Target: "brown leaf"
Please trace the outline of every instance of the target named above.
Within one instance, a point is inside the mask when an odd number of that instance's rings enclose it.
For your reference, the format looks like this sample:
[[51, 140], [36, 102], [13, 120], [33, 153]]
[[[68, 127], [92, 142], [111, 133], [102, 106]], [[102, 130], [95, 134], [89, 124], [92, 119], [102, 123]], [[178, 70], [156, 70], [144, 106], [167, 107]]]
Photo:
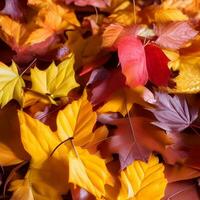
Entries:
[[179, 181], [181, 182], [177, 182], [168, 184], [165, 192], [165, 196], [162, 200], [195, 200], [199, 200], [200, 198], [198, 190], [197, 185], [195, 182], [191, 181]]
[[170, 142], [165, 133], [161, 130], [152, 125], [151, 124], [151, 120], [147, 118], [134, 116], [129, 119], [127, 118], [118, 119], [112, 120], [108, 119], [108, 123], [117, 126], [117, 128], [114, 132], [114, 134], [108, 142], [108, 148], [110, 152], [119, 154], [119, 157], [122, 169], [124, 168], [135, 160], [140, 160], [147, 161], [152, 151], [161, 152], [165, 151], [165, 145], [170, 144]]
[[167, 179], [169, 184], [170, 183], [171, 183], [184, 180], [193, 179], [199, 177], [200, 177], [200, 171], [192, 168], [191, 167], [187, 167], [183, 165], [179, 165], [177, 164], [175, 165], [165, 165], [165, 176]]

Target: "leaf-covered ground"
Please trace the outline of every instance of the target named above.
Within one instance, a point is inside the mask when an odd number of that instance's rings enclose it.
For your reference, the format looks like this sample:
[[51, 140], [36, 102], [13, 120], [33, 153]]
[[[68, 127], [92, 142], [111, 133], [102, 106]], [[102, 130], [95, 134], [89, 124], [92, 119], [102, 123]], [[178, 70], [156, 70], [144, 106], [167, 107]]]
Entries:
[[1, 0], [0, 5], [0, 199], [23, 200], [182, 200], [200, 200], [200, 118], [199, 114], [200, 104], [200, 0], [60, 0]]

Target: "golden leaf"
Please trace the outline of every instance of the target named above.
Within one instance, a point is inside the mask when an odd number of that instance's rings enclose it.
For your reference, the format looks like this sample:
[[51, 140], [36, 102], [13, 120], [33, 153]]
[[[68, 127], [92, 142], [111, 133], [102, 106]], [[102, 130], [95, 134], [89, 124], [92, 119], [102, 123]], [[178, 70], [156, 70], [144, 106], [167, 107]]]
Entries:
[[19, 76], [16, 64], [13, 62], [12, 61], [12, 65], [9, 67], [2, 63], [0, 63], [0, 103], [1, 107], [5, 106], [11, 99], [15, 99], [16, 100], [21, 104], [22, 102], [23, 88], [25, 85], [25, 84], [21, 76]]
[[132, 89], [128, 89], [128, 88], [121, 90], [118, 91], [112, 95], [110, 99], [100, 108], [98, 110], [99, 113], [114, 112], [120, 112], [124, 117], [127, 113], [132, 107], [134, 103], [140, 104], [144, 106], [147, 106], [147, 103], [144, 102], [143, 97], [144, 87], [137, 87], [139, 88]]
[[159, 162], [158, 158], [152, 155], [147, 163], [140, 161], [135, 161], [124, 170], [121, 173], [121, 178], [120, 176], [121, 184], [121, 188], [120, 193], [118, 197], [120, 197], [117, 199], [123, 199], [142, 200], [150, 200], [148, 199], [156, 200], [160, 200], [164, 195], [165, 188], [167, 184], [167, 181], [164, 176], [164, 166], [163, 164], [159, 164]]
[[69, 182], [72, 183], [76, 184], [83, 188], [92, 194], [97, 198], [100, 198], [105, 195], [105, 184], [111, 183], [113, 181], [110, 181], [111, 177], [106, 167], [105, 162], [106, 161], [94, 154], [90, 154], [86, 149], [83, 149], [79, 147], [75, 147], [76, 149], [76, 153], [73, 151], [68, 155], [69, 159]]
[[54, 98], [67, 96], [68, 92], [79, 85], [76, 83], [75, 76], [74, 78], [75, 74], [73, 67], [74, 61], [74, 57], [72, 54], [70, 57], [63, 61], [57, 66], [56, 66], [54, 62], [45, 70], [40, 70], [36, 67], [32, 69], [31, 70], [31, 75], [32, 87], [31, 89], [36, 92], [40, 93], [44, 95], [49, 95], [52, 99]]
[[75, 101], [74, 101], [70, 104], [66, 106], [64, 110], [59, 111], [57, 118], [57, 122], [58, 134], [61, 141], [63, 141], [71, 137], [73, 137], [74, 144], [78, 146], [83, 146], [87, 144], [92, 137], [93, 135], [93, 128], [96, 122], [97, 116], [95, 112], [93, 112], [91, 103], [87, 100], [87, 94], [85, 90], [82, 96], [79, 100]]
[[177, 77], [172, 80], [175, 81], [176, 85], [176, 88], [174, 89], [168, 89], [169, 92], [182, 93], [190, 93], [188, 94], [194, 93], [198, 93], [200, 90], [200, 57], [186, 56], [182, 56], [184, 57], [180, 57], [179, 74]]
[[26, 176], [33, 187], [36, 188], [36, 192], [41, 194], [46, 195], [51, 197], [51, 192], [60, 195], [66, 193], [68, 189], [68, 183], [67, 185], [68, 175], [68, 165], [67, 156], [69, 152], [65, 145], [60, 146], [52, 155], [52, 153], [57, 146], [58, 146], [60, 142], [56, 134], [51, 131], [49, 127], [37, 120], [33, 118], [21, 111], [18, 111], [18, 115], [20, 123], [21, 136], [21, 140], [24, 147], [31, 157], [31, 161], [30, 164], [29, 169]]

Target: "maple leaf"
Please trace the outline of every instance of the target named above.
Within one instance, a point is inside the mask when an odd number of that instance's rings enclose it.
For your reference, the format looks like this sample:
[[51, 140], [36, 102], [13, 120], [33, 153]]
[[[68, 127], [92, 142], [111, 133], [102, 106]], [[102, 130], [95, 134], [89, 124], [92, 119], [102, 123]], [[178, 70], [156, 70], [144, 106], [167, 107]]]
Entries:
[[[133, 162], [133, 160], [138, 160], [147, 161], [151, 153], [151, 151], [164, 152], [166, 145], [171, 143], [165, 134], [154, 126], [150, 124], [151, 120], [147, 118], [137, 116], [136, 117], [117, 119], [110, 118], [103, 121], [100, 118], [99, 120], [105, 123], [111, 124], [117, 126], [117, 128], [114, 132], [114, 134], [111, 139], [107, 141], [108, 145], [108, 151], [119, 154], [119, 158], [121, 167], [123, 169], [127, 166]], [[126, 148], [123, 147], [126, 146]]]
[[147, 68], [149, 79], [151, 82], [158, 86], [167, 86], [170, 78], [170, 71], [168, 67], [168, 64], [169, 60], [165, 54], [164, 54], [160, 48], [155, 45], [151, 44], [149, 44], [145, 46], [145, 50], [146, 58]]
[[18, 72], [17, 65], [13, 62], [12, 61], [12, 65], [9, 67], [2, 63], [0, 63], [0, 91], [0, 103], [1, 107], [5, 106], [11, 99], [15, 99], [16, 100], [21, 104], [22, 102], [23, 88], [25, 85], [24, 80], [23, 82], [22, 76], [18, 74]]
[[159, 200], [163, 197], [164, 197], [165, 188], [167, 184], [167, 180], [165, 179], [164, 172], [164, 166], [163, 164], [159, 164], [159, 161], [157, 157], [153, 155], [152, 154], [148, 161], [148, 163], [145, 163], [141, 161], [135, 161], [120, 173], [121, 188], [119, 196], [122, 195], [122, 199], [134, 199], [132, 200], [141, 199], [150, 199]]
[[132, 88], [139, 85], [145, 85], [148, 79], [148, 71], [147, 73], [145, 54], [144, 48], [140, 40], [137, 38], [133, 36], [128, 35], [122, 37], [118, 39], [117, 44], [119, 61], [120, 61], [122, 69], [122, 73], [125, 75], [126, 79], [126, 83]]
[[198, 109], [192, 108], [189, 107], [185, 98], [184, 97], [180, 97], [176, 95], [172, 97], [166, 93], [162, 93], [156, 92], [155, 97], [157, 101], [155, 102], [156, 108], [154, 109], [150, 109], [150, 110], [154, 115], [158, 121], [157, 122], [153, 122], [153, 124], [169, 132], [180, 132], [187, 128], [188, 127], [197, 119], [198, 115]]
[[74, 77], [75, 71], [74, 73], [73, 67], [74, 61], [74, 57], [72, 54], [71, 56], [63, 61], [57, 66], [56, 66], [54, 62], [45, 70], [40, 70], [36, 67], [32, 69], [31, 68], [31, 72], [32, 90], [42, 94], [45, 95], [50, 95], [50, 98], [55, 98], [65, 96], [67, 96], [68, 92], [79, 85], [76, 81]]
[[165, 48], [173, 49], [174, 50], [178, 49], [182, 47], [189, 41], [195, 37], [198, 33], [198, 31], [197, 31], [190, 26], [188, 22], [173, 22], [175, 23], [170, 23], [167, 25], [162, 25], [156, 26], [155, 31], [158, 36], [156, 43]]

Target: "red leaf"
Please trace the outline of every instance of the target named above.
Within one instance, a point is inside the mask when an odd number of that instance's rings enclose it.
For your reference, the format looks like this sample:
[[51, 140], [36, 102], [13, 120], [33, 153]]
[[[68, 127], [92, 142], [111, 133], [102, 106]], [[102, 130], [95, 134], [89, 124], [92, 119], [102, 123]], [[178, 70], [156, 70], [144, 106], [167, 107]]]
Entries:
[[165, 48], [173, 49], [175, 50], [180, 48], [186, 43], [193, 38], [198, 34], [198, 31], [197, 31], [190, 26], [188, 22], [174, 22], [167, 25], [161, 25], [157, 27], [155, 31], [158, 36], [158, 38], [156, 41], [156, 43], [164, 47]]
[[169, 60], [159, 47], [153, 44], [150, 44], [145, 46], [146, 59], [147, 67], [149, 78], [149, 80], [157, 86], [167, 86], [170, 78], [170, 69], [169, 71], [168, 64]]
[[140, 40], [137, 38], [133, 36], [129, 35], [122, 36], [124, 37], [119, 38], [116, 45], [118, 49], [118, 55], [120, 63], [121, 63], [122, 71], [126, 78], [126, 82], [130, 87], [134, 87], [140, 85], [145, 85], [148, 79], [148, 71], [147, 73], [145, 54], [144, 48]]

